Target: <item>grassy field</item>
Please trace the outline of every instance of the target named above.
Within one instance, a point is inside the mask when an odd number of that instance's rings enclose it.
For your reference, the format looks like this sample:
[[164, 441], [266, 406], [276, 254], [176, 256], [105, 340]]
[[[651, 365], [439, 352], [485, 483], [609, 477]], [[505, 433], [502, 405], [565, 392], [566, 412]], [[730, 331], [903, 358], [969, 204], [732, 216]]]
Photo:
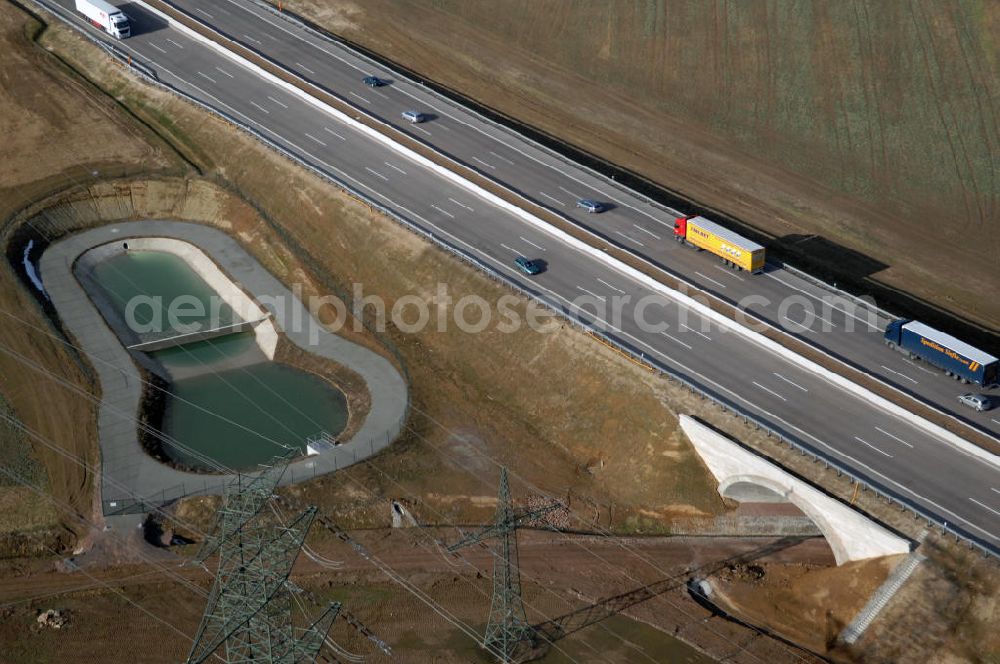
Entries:
[[980, 295], [1000, 287], [996, 256], [1000, 248], [1000, 168], [1000, 131], [998, 123], [1000, 5], [989, 0], [808, 2], [804, 0], [596, 2], [585, 0], [510, 0], [501, 4], [455, 0], [289, 0], [283, 5], [336, 33], [464, 95], [750, 225], [786, 256], [841, 281], [873, 286], [868, 276], [889, 287], [876, 292], [905, 306], [917, 306], [893, 288], [996, 328], [1000, 325], [1000, 301]]

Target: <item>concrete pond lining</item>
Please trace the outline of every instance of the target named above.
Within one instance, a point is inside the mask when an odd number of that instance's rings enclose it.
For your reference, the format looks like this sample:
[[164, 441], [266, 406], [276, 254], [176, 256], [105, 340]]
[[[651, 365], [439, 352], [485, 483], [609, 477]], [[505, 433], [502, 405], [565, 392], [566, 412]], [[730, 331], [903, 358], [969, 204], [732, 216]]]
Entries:
[[[271, 274], [234, 239], [218, 229], [198, 224], [166, 220], [113, 223], [67, 236], [47, 247], [40, 260], [40, 278], [63, 325], [94, 368], [102, 389], [98, 417], [102, 474], [99, 488], [104, 515], [140, 513], [186, 496], [217, 494], [237, 475], [193, 473], [174, 468], [149, 456], [139, 443], [138, 426], [143, 380], [136, 358], [104, 318], [75, 273], [78, 267], [86, 271], [86, 262], [128, 244], [130, 248], [172, 252], [183, 258], [244, 320], [257, 320], [254, 330], [258, 344], [267, 356], [272, 358], [280, 329], [290, 342], [308, 352], [333, 361], [357, 373], [365, 382], [372, 402], [360, 429], [348, 440], [317, 455], [298, 459], [290, 464], [281, 482], [285, 485], [344, 468], [387, 447], [400, 432], [409, 407], [406, 380], [385, 357], [330, 332], [317, 322], [300, 298]], [[100, 251], [85, 257], [95, 247]]]

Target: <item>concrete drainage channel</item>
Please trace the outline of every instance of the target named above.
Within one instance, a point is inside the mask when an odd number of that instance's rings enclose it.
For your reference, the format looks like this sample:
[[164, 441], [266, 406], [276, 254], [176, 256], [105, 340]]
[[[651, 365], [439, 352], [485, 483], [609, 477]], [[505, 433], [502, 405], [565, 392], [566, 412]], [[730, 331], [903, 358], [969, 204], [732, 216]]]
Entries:
[[136, 418], [143, 394], [144, 379], [136, 365], [148, 362], [133, 355], [108, 324], [71, 267], [95, 247], [104, 247], [98, 254], [131, 242], [131, 248], [170, 249], [183, 255], [245, 319], [260, 317], [262, 301], [271, 318], [255, 328], [255, 342], [263, 354], [272, 353], [279, 332], [298, 347], [348, 368], [362, 378], [370, 395], [370, 409], [354, 436], [313, 456], [300, 457], [290, 464], [282, 480], [283, 486], [346, 467], [387, 447], [400, 433], [409, 407], [406, 381], [389, 361], [372, 351], [330, 333], [314, 319], [303, 303], [230, 237], [220, 231], [195, 224], [170, 221], [147, 221], [116, 224], [71, 235], [48, 246], [40, 261], [42, 281], [63, 324], [75, 338], [83, 354], [90, 358], [100, 381], [102, 393], [98, 419], [102, 461], [101, 497], [104, 514], [140, 513], [187, 496], [219, 493], [225, 483], [235, 478], [230, 474], [206, 474], [180, 470], [155, 460], [141, 446]]

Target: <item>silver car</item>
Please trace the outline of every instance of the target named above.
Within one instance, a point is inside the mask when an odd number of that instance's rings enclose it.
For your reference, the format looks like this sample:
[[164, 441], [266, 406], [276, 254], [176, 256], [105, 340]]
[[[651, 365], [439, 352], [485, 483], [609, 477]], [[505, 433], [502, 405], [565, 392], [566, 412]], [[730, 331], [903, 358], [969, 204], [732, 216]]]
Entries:
[[426, 121], [426, 115], [418, 111], [408, 110], [401, 114], [404, 119], [411, 123], [420, 123]]
[[992, 399], [987, 395], [970, 393], [961, 395], [957, 398], [959, 402], [980, 412], [990, 410], [994, 404]]

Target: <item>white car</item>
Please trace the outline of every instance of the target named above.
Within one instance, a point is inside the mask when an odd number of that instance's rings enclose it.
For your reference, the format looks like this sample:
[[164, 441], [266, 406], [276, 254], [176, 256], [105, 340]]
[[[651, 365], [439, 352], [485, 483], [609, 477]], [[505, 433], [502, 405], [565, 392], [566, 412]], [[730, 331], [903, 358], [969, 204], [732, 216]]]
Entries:
[[993, 400], [987, 395], [970, 393], [961, 395], [957, 398], [959, 402], [980, 412], [990, 410], [994, 405]]
[[426, 121], [426, 115], [418, 111], [408, 110], [401, 114], [404, 119], [411, 123], [420, 123]]

